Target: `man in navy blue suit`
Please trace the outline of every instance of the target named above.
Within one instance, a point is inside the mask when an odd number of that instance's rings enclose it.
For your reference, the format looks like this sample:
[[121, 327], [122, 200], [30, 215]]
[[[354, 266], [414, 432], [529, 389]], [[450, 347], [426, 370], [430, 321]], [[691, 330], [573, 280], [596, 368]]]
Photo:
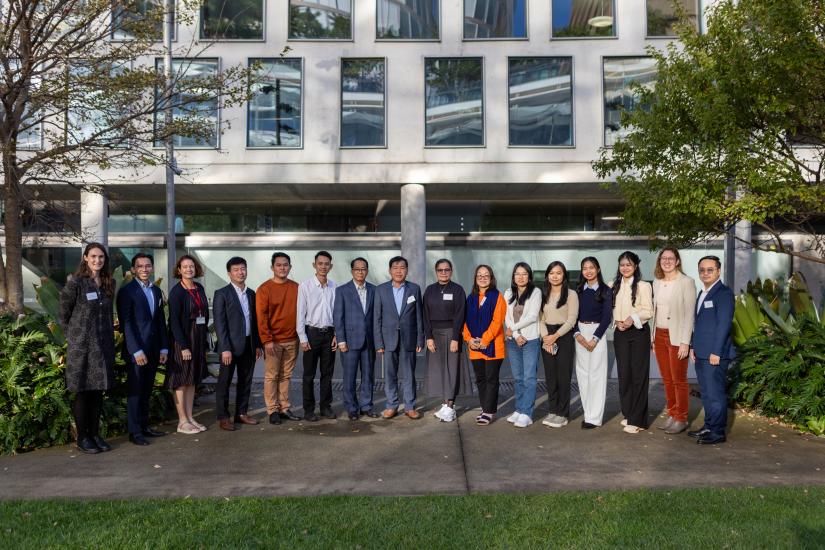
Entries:
[[152, 281], [153, 267], [153, 257], [144, 253], [138, 253], [131, 260], [132, 281], [122, 287], [118, 292], [116, 302], [120, 328], [125, 337], [124, 358], [128, 368], [127, 375], [128, 394], [127, 401], [127, 423], [130, 441], [137, 445], [148, 445], [147, 437], [159, 437], [166, 433], [152, 429], [149, 425], [149, 401], [159, 363], [165, 365], [168, 355], [168, 337], [162, 292]]
[[692, 340], [691, 357], [695, 364], [705, 415], [704, 425], [698, 430], [688, 432], [689, 436], [697, 438], [698, 444], [718, 444], [726, 441], [727, 409], [727, 393], [726, 388], [727, 370], [735, 354], [731, 336], [731, 331], [735, 304], [733, 291], [720, 281], [721, 269], [721, 260], [715, 256], [705, 256], [699, 261], [698, 272], [704, 287], [696, 302], [694, 330]]
[[387, 420], [397, 415], [399, 405], [398, 384], [399, 370], [402, 376], [402, 388], [406, 416], [412, 419], [418, 419], [421, 415], [415, 408], [416, 390], [415, 377], [416, 355], [422, 350], [424, 342], [421, 293], [419, 285], [406, 280], [408, 268], [407, 260], [399, 255], [389, 260], [389, 271], [391, 280], [376, 287], [374, 307], [374, 335], [376, 351], [384, 357], [386, 370], [385, 379], [386, 407], [382, 415]]
[[[368, 274], [368, 261], [360, 257], [351, 261], [352, 280], [336, 289], [333, 314], [335, 333], [342, 361], [344, 382], [343, 400], [350, 420], [357, 420], [360, 413], [375, 418], [380, 417], [373, 409], [373, 387], [375, 354], [373, 328], [375, 286], [365, 281]], [[359, 367], [361, 374], [360, 391], [356, 392], [356, 383]]]

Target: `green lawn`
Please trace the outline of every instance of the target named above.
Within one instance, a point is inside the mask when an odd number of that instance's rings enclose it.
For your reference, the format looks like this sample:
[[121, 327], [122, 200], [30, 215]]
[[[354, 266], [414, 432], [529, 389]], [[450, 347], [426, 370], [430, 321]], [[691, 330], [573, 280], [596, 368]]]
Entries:
[[7, 549], [57, 547], [126, 549], [137, 548], [377, 548], [451, 549], [495, 548], [747, 548], [825, 548], [825, 487], [796, 488], [710, 489], [655, 491], [565, 493], [534, 495], [491, 495], [404, 497], [255, 498], [106, 501], [21, 501], [0, 503], [0, 544]]

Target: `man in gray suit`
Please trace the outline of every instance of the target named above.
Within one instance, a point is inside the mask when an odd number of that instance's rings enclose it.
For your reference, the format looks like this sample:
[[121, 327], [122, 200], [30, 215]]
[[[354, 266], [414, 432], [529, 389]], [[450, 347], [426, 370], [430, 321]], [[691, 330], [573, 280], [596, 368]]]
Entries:
[[412, 419], [418, 419], [421, 415], [415, 408], [416, 391], [415, 378], [416, 354], [422, 350], [424, 342], [421, 295], [420, 286], [407, 280], [408, 262], [404, 257], [396, 256], [389, 261], [389, 271], [391, 280], [376, 287], [374, 307], [374, 335], [376, 351], [384, 357], [386, 371], [385, 376], [385, 388], [387, 404], [382, 416], [386, 419], [393, 418], [397, 413], [399, 404], [398, 387], [398, 375], [400, 370], [402, 378], [402, 388], [405, 407], [405, 415]]

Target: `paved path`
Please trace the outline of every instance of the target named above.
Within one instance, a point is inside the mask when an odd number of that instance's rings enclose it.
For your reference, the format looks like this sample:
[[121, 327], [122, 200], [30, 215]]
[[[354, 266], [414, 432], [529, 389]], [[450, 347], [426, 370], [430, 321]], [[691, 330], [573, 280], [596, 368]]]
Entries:
[[[354, 422], [344, 419], [244, 427], [232, 433], [216, 429], [212, 397], [206, 397], [196, 415], [211, 429], [197, 436], [169, 434], [140, 449], [122, 437], [111, 440], [113, 452], [88, 457], [67, 446], [0, 458], [0, 498], [92, 497], [99, 498], [309, 495], [332, 494], [402, 495], [444, 493], [585, 490], [713, 486], [760, 486], [825, 484], [825, 439], [797, 433], [743, 413], [735, 415], [727, 444], [703, 447], [684, 435], [668, 436], [655, 428], [632, 436], [620, 431], [616, 384], [610, 383], [605, 426], [595, 430], [580, 430], [581, 410], [574, 395], [574, 420], [564, 429], [549, 429], [537, 423], [520, 431], [503, 420], [513, 410], [513, 395], [504, 395], [499, 419], [486, 428], [474, 424], [476, 398], [464, 398], [459, 423], [439, 423], [432, 415], [436, 402], [425, 401], [422, 420], [412, 421], [402, 416], [389, 421], [376, 419]], [[662, 387], [651, 385], [651, 412], [662, 410]], [[265, 418], [258, 386], [253, 397], [257, 417]], [[692, 424], [698, 425], [699, 399], [692, 399]], [[535, 417], [546, 415], [546, 406], [540, 398]], [[172, 431], [174, 423], [162, 427]]]

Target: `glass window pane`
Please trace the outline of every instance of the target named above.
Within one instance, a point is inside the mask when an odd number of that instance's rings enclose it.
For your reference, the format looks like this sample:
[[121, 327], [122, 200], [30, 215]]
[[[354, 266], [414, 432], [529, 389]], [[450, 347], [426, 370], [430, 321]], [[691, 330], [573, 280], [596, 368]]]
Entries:
[[302, 146], [302, 65], [300, 59], [281, 58], [279, 59], [251, 59], [250, 62], [260, 62], [260, 79], [252, 91], [252, 97], [248, 103], [248, 124], [247, 147], [278, 147], [293, 148]]
[[[137, 35], [141, 38], [150, 38], [158, 41], [162, 40], [163, 32], [163, 12], [164, 0], [121, 0], [113, 3], [112, 12], [112, 40], [127, 40], [134, 39]], [[173, 20], [175, 15], [173, 5]]]
[[[93, 67], [86, 63], [74, 61], [69, 66], [69, 106], [67, 114], [66, 140], [68, 144], [75, 144], [90, 138], [102, 130], [112, 127], [123, 115], [128, 106], [122, 105], [115, 99], [103, 96], [103, 90], [118, 87], [117, 78], [127, 70], [124, 66], [111, 67], [107, 70], [102, 67]], [[124, 140], [118, 138], [118, 132], [110, 132], [96, 138], [96, 144], [114, 146], [125, 146]]]
[[425, 146], [484, 146], [483, 105], [483, 70], [481, 58], [431, 58], [425, 60], [425, 99], [426, 103], [425, 126]]
[[527, 38], [526, 21], [526, 0], [464, 0], [464, 39], [514, 38]]
[[[213, 129], [210, 136], [206, 139], [196, 137], [173, 135], [173, 143], [175, 147], [186, 148], [202, 148], [209, 147], [216, 148], [218, 144], [218, 102], [217, 97], [210, 97], [206, 99], [196, 99], [207, 92], [218, 72], [218, 60], [173, 59], [172, 70], [174, 76], [181, 84], [182, 91], [175, 89], [172, 100], [173, 106], [173, 120], [187, 120], [193, 123], [199, 117], [204, 124], [211, 125]], [[163, 121], [163, 112], [158, 112], [155, 117], [155, 123], [156, 127]], [[156, 70], [163, 71], [163, 59], [156, 59]], [[156, 141], [155, 147], [163, 147], [163, 141]], [[198, 86], [199, 82], [205, 83], [203, 88]], [[156, 89], [157, 98], [162, 92]]]
[[205, 0], [201, 7], [200, 26], [200, 35], [201, 39], [224, 40], [264, 40], [264, 0]]
[[617, 139], [626, 135], [630, 129], [621, 127], [621, 111], [631, 111], [638, 108], [638, 96], [631, 87], [635, 83], [651, 88], [654, 87], [657, 79], [657, 65], [654, 59], [647, 57], [630, 57], [626, 58], [608, 58], [604, 60], [605, 146], [612, 146]]
[[509, 60], [509, 144], [531, 146], [569, 146], [573, 144], [572, 109], [572, 58], [562, 57], [560, 58], [514, 58]]
[[552, 38], [577, 37], [591, 37], [615, 36], [614, 5], [614, 0], [552, 0]]
[[[30, 103], [27, 103], [21, 118], [20, 129], [17, 139], [17, 150], [39, 150], [42, 146], [42, 122], [38, 120], [43, 116], [31, 113]], [[19, 60], [15, 58], [8, 59], [10, 74], [8, 76], [12, 81], [16, 82], [20, 81], [23, 77], [20, 73], [20, 67]], [[35, 89], [39, 86], [41, 77], [34, 74], [29, 82], [30, 89]], [[7, 76], [2, 67], [0, 67], [0, 78], [5, 79]]]
[[439, 36], [439, 0], [377, 0], [377, 19], [376, 37], [380, 39], [422, 39], [437, 40]]
[[342, 64], [342, 84], [341, 147], [360, 146], [364, 147], [385, 145], [385, 72], [384, 61], [380, 59], [343, 59]]
[[[673, 0], [646, 0], [647, 10], [647, 36], [654, 37], [665, 37], [676, 36], [676, 31], [674, 27], [678, 22], [678, 17], [673, 6]], [[697, 0], [678, 0], [679, 4], [683, 7], [687, 15], [694, 23], [698, 25], [698, 11]]]
[[290, 0], [289, 15], [289, 39], [352, 39], [352, 0]]

